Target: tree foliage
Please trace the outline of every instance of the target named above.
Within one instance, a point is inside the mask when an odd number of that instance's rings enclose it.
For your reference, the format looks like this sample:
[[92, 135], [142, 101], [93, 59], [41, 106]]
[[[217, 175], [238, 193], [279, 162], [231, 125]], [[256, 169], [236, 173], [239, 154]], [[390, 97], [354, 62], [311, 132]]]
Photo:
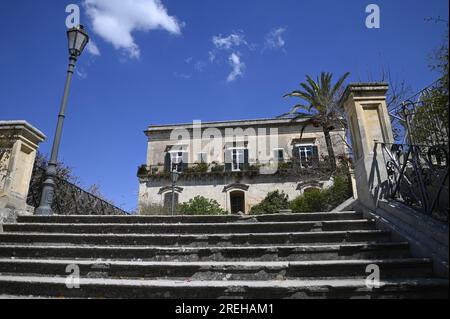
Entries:
[[283, 192], [277, 190], [268, 194], [264, 200], [260, 203], [251, 208], [250, 215], [271, 214], [275, 214], [280, 212], [280, 210], [289, 209], [289, 197]]
[[347, 127], [346, 121], [343, 115], [340, 103], [343, 84], [351, 73], [347, 73], [340, 77], [337, 82], [333, 84], [333, 74], [322, 72], [320, 76], [315, 80], [309, 75], [306, 76], [306, 82], [300, 84], [302, 89], [294, 91], [285, 95], [285, 97], [292, 97], [299, 98], [307, 104], [300, 103], [294, 106], [289, 114], [292, 115], [294, 120], [304, 118], [308, 118], [307, 124], [303, 127], [302, 134], [307, 125], [311, 124], [322, 127], [324, 133], [327, 146], [328, 156], [330, 163], [334, 169], [336, 166], [336, 160], [330, 133], [338, 126]]
[[206, 198], [202, 196], [198, 196], [185, 203], [178, 204], [178, 210], [181, 214], [186, 215], [220, 215], [226, 213], [222, 208], [220, 204], [215, 200]]
[[447, 32], [444, 43], [433, 55], [432, 59], [431, 70], [438, 72], [439, 78], [435, 86], [423, 92], [420, 98], [420, 107], [416, 108], [414, 117], [411, 123], [413, 139], [412, 143], [416, 144], [431, 145], [448, 145], [449, 123], [449, 59], [448, 36], [448, 30]]
[[323, 212], [327, 212], [332, 210], [341, 204], [352, 196], [352, 189], [349, 177], [345, 172], [340, 172], [334, 176], [334, 183], [332, 187], [324, 190], [316, 189], [311, 190], [298, 197], [291, 202], [290, 207], [294, 213]]

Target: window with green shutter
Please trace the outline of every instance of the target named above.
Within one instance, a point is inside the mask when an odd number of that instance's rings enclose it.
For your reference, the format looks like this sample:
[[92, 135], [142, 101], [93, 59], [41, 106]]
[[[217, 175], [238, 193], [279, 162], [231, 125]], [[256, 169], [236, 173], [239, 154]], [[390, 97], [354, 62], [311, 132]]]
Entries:
[[303, 145], [296, 145], [294, 148], [294, 159], [296, 159], [301, 167], [304, 168], [310, 168], [317, 167], [319, 160], [319, 156], [318, 147], [314, 145], [305, 144]]

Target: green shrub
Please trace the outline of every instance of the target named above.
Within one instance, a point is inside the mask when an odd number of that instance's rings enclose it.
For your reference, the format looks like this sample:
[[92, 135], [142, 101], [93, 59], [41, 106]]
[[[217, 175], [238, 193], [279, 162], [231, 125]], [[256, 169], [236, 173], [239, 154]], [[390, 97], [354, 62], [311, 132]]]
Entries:
[[318, 212], [320, 212], [328, 210], [327, 204], [328, 190], [323, 190], [316, 189], [309, 191], [298, 197], [292, 201], [290, 207], [294, 214], [295, 213]]
[[278, 165], [278, 171], [283, 171], [287, 170], [292, 169], [292, 165], [293, 166], [291, 162], [279, 162]]
[[335, 208], [351, 197], [352, 197], [352, 189], [350, 181], [348, 175], [343, 174], [339, 174], [334, 177], [334, 184], [327, 192], [328, 198], [327, 203], [329, 207], [329, 211]]
[[321, 212], [327, 212], [332, 210], [341, 204], [346, 200], [352, 196], [352, 189], [347, 170], [340, 170], [334, 178], [334, 183], [331, 188], [324, 190], [312, 190], [298, 197], [292, 201], [290, 207], [294, 213]]
[[287, 209], [289, 208], [289, 197], [283, 192], [280, 193], [278, 190], [268, 194], [264, 200], [259, 204], [253, 207], [250, 212], [251, 215], [270, 214], [274, 214], [279, 213], [280, 210]]
[[224, 172], [225, 166], [223, 165], [218, 164], [217, 162], [213, 162], [211, 168], [211, 172], [216, 173], [222, 173]]
[[219, 204], [216, 200], [208, 199], [202, 196], [198, 196], [186, 203], [178, 204], [178, 210], [181, 214], [186, 215], [220, 215], [226, 213]]
[[204, 163], [196, 163], [191, 167], [187, 168], [184, 172], [186, 174], [203, 174], [208, 172], [209, 166], [208, 164]]

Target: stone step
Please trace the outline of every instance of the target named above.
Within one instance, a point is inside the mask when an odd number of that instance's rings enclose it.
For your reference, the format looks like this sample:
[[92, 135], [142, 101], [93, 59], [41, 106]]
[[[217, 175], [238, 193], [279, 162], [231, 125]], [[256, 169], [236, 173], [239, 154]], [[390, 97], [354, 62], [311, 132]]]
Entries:
[[448, 280], [419, 278], [408, 279], [387, 280], [380, 282], [380, 288], [367, 287], [364, 279], [327, 279], [305, 280], [269, 281], [190, 281], [156, 280], [95, 279], [80, 279], [80, 289], [68, 289], [66, 285], [66, 278], [21, 276], [0, 276], [0, 294], [7, 295], [31, 295], [61, 298], [79, 297], [84, 298], [110, 298], [151, 299], [166, 298], [181, 299], [244, 298], [248, 299], [315, 298], [409, 298], [443, 298], [448, 299]]
[[159, 262], [92, 260], [53, 260], [31, 259], [0, 259], [0, 275], [27, 274], [67, 277], [66, 266], [71, 265], [77, 265], [80, 270], [80, 277], [87, 278], [133, 278], [185, 280], [289, 280], [303, 278], [321, 278], [340, 277], [367, 278], [368, 274], [366, 270], [369, 265], [377, 265], [380, 270], [381, 280], [393, 278], [418, 278], [431, 277], [433, 273], [431, 260], [427, 259], [360, 260], [288, 262]]
[[230, 246], [263, 245], [310, 244], [325, 243], [377, 242], [386, 242], [391, 240], [391, 233], [387, 231], [370, 230], [367, 231], [314, 232], [289, 233], [221, 234], [200, 234], [192, 235], [158, 234], [151, 235], [139, 234], [68, 234], [46, 233], [0, 233], [0, 243], [20, 243], [24, 244], [41, 243], [57, 243], [87, 245], [149, 245], [172, 246], [185, 246], [226, 245]]
[[73, 224], [77, 223], [86, 224], [90, 223], [99, 224], [111, 224], [115, 223], [122, 224], [149, 224], [170, 223], [174, 224], [181, 223], [199, 223], [203, 224], [210, 223], [220, 223], [249, 221], [266, 222], [279, 222], [312, 221], [354, 220], [363, 219], [363, 214], [354, 212], [341, 212], [337, 213], [315, 213], [293, 214], [281, 214], [267, 215], [249, 216], [241, 217], [236, 215], [214, 216], [123, 216], [18, 216], [18, 223], [52, 223], [50, 224], [63, 223]]
[[88, 246], [82, 245], [78, 246], [60, 245], [36, 245], [0, 244], [0, 258], [14, 258], [91, 259], [127, 259], [151, 261], [176, 261], [180, 262], [207, 261], [303, 261], [326, 260], [373, 259], [397, 259], [410, 257], [408, 243], [363, 243], [359, 244], [286, 246], [231, 247], [187, 247], [123, 246]]
[[174, 233], [178, 234], [233, 233], [259, 233], [282, 232], [315, 232], [328, 231], [371, 230], [375, 230], [375, 222], [367, 220], [347, 220], [344, 221], [304, 222], [276, 222], [224, 223], [194, 224], [68, 224], [32, 223], [4, 224], [2, 229], [6, 232], [30, 232], [53, 233], [105, 234], [167, 234]]

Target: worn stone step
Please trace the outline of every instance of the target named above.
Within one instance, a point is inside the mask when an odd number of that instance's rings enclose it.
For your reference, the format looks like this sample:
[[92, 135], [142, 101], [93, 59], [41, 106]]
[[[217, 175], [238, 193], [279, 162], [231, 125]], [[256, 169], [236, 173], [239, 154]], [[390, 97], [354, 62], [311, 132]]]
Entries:
[[80, 289], [67, 289], [66, 278], [21, 276], [0, 276], [0, 294], [49, 296], [58, 298], [62, 297], [103, 298], [146, 298], [151, 299], [166, 298], [181, 299], [244, 298], [248, 299], [315, 298], [413, 298], [421, 299], [426, 298], [441, 298], [448, 299], [448, 280], [419, 278], [408, 279], [387, 280], [380, 282], [380, 288], [367, 287], [365, 280], [359, 279], [340, 279], [269, 281], [189, 281], [155, 280], [96, 279], [80, 279]]
[[26, 274], [56, 276], [67, 277], [66, 266], [71, 265], [77, 265], [80, 270], [80, 276], [86, 278], [143, 278], [183, 280], [277, 280], [322, 277], [342, 277], [365, 278], [369, 275], [366, 270], [369, 265], [377, 265], [380, 270], [381, 280], [392, 278], [417, 278], [433, 277], [432, 261], [428, 259], [402, 259], [380, 260], [313, 261], [295, 262], [159, 262], [92, 260], [53, 260], [31, 259], [0, 259], [0, 275]]
[[362, 213], [351, 212], [327, 213], [315, 213], [293, 214], [283, 214], [248, 216], [241, 217], [236, 215], [214, 216], [124, 216], [18, 216], [18, 223], [67, 223], [71, 224], [78, 223], [86, 224], [88, 223], [111, 224], [115, 223], [122, 224], [146, 224], [171, 223], [175, 224], [180, 223], [216, 223], [239, 222], [251, 220], [262, 222], [283, 222], [306, 221], [322, 221], [345, 220], [357, 220], [363, 218]]
[[391, 240], [391, 233], [387, 231], [370, 230], [368, 231], [313, 232], [288, 233], [222, 234], [200, 234], [192, 235], [158, 234], [149, 235], [141, 234], [68, 234], [46, 233], [0, 233], [0, 243], [53, 243], [95, 245], [141, 245], [182, 246], [229, 245], [227, 246], [266, 245], [305, 244], [328, 243], [374, 242], [386, 242]]
[[375, 222], [367, 220], [354, 220], [352, 221], [335, 221], [313, 222], [285, 222], [229, 223], [189, 224], [68, 224], [32, 223], [4, 224], [3, 228], [5, 232], [33, 232], [56, 233], [106, 234], [110, 233], [129, 234], [167, 234], [174, 233], [179, 234], [232, 233], [259, 233], [282, 232], [309, 232], [332, 231], [355, 230], [371, 230], [375, 229]]
[[326, 260], [371, 259], [394, 259], [410, 257], [408, 243], [368, 243], [361, 244], [282, 246], [234, 247], [181, 247], [129, 246], [97, 246], [31, 245], [5, 244], [0, 245], [0, 258], [51, 258], [56, 259], [60, 258], [71, 259], [127, 259], [151, 261], [267, 261], [303, 261]]

